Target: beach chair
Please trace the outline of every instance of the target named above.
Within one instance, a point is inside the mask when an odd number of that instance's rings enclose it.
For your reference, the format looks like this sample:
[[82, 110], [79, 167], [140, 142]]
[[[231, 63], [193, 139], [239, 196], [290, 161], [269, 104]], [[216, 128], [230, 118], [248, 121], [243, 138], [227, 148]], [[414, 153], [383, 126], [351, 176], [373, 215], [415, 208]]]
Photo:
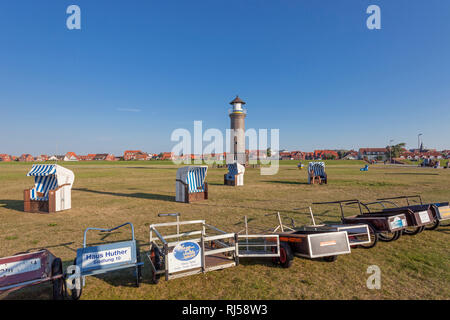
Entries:
[[327, 184], [327, 175], [325, 171], [325, 166], [324, 162], [310, 162], [308, 165], [308, 184], [313, 184], [317, 183], [320, 184], [324, 183]]
[[229, 172], [224, 175], [224, 185], [235, 186], [243, 186], [244, 184], [244, 179], [245, 167], [242, 165], [238, 163], [233, 163], [235, 164], [228, 164], [228, 171]]
[[178, 169], [176, 176], [176, 202], [182, 202], [189, 203], [193, 201], [208, 199], [208, 185], [205, 181], [207, 173], [208, 166], [187, 166]]
[[366, 164], [365, 167], [361, 168], [360, 167], [360, 171], [368, 171], [369, 165]]
[[74, 180], [74, 173], [70, 170], [55, 164], [34, 164], [31, 169], [27, 174], [27, 176], [35, 176], [35, 186], [30, 189], [24, 190], [24, 212], [46, 213], [50, 213], [70, 209], [71, 207], [71, 191]]

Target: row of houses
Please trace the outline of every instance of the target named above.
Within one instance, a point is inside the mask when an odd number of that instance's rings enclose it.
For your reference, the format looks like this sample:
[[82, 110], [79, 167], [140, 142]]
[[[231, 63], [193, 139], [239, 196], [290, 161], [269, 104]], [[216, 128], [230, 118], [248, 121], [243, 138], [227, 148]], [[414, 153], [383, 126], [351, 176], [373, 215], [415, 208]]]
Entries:
[[358, 159], [358, 152], [352, 150], [338, 153], [338, 151], [334, 150], [314, 150], [314, 152], [290, 151], [280, 151], [279, 156], [279, 160], [311, 160], [344, 159]]
[[50, 156], [46, 155], [41, 155], [34, 157], [29, 154], [23, 154], [19, 157], [5, 154], [0, 154], [0, 161], [7, 162], [13, 161], [28, 162], [58, 161], [101, 161], [99, 160], [106, 161], [115, 161], [120, 159], [111, 154], [98, 154], [78, 155], [73, 152], [68, 152], [64, 155], [54, 155]]
[[[0, 161], [8, 162], [9, 161], [36, 162], [47, 161], [114, 161], [123, 160], [127, 161], [134, 160], [191, 160], [213, 160], [222, 161], [226, 159], [227, 153], [193, 154], [176, 155], [172, 152], [163, 152], [159, 154], [153, 154], [137, 150], [126, 150], [122, 157], [117, 157], [112, 154], [105, 153], [97, 154], [78, 155], [73, 152], [68, 152], [64, 155], [52, 155], [54, 156], [41, 155], [34, 157], [29, 154], [23, 154], [19, 157], [5, 154], [0, 154]], [[387, 148], [360, 148], [359, 151], [351, 150], [316, 150], [310, 152], [279, 150], [278, 157], [279, 160], [319, 160], [336, 159], [353, 160], [384, 161], [388, 159], [389, 155]], [[421, 150], [417, 149], [409, 150], [403, 149], [400, 155], [401, 159], [417, 160], [426, 159], [450, 159], [450, 150], [437, 151], [433, 149], [429, 150]], [[275, 157], [267, 150], [246, 150], [247, 157], [251, 160], [262, 159], [270, 159]]]
[[[313, 152], [291, 151], [280, 151], [279, 155], [280, 160], [321, 160], [334, 159], [355, 160], [384, 161], [389, 159], [389, 150], [386, 148], [361, 148], [357, 151], [353, 150], [316, 150]], [[450, 159], [450, 150], [444, 150], [440, 151], [432, 150], [409, 150], [403, 149], [400, 154], [401, 159], [417, 160], [426, 159]]]

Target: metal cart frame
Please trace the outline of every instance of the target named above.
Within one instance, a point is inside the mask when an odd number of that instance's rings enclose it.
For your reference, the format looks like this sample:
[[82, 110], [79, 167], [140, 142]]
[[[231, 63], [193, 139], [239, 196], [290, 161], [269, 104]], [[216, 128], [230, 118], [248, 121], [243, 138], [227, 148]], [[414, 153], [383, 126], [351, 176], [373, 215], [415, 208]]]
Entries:
[[[85, 280], [86, 276], [91, 276], [129, 268], [135, 268], [136, 286], [139, 287], [141, 280], [141, 267], [144, 263], [140, 261], [140, 254], [136, 243], [133, 224], [128, 222], [121, 225], [109, 229], [103, 228], [88, 228], [84, 230], [83, 248], [77, 249], [77, 255], [74, 261], [74, 265], [79, 268], [79, 275], [82, 280], [82, 286], [85, 286]], [[96, 230], [102, 232], [109, 233], [128, 225], [131, 227], [132, 240], [113, 242], [105, 244], [93, 246], [87, 246], [87, 232], [91, 230]], [[72, 289], [72, 299], [76, 300], [80, 298], [83, 287]]]
[[[272, 235], [255, 235], [232, 233], [226, 232], [206, 223], [205, 220], [201, 220], [179, 221], [180, 213], [168, 213], [166, 214], [157, 214], [161, 217], [168, 216], [176, 217], [176, 222], [170, 222], [151, 224], [149, 228], [149, 234], [150, 249], [147, 254], [152, 271], [152, 282], [156, 284], [159, 280], [160, 275], [164, 275], [166, 281], [178, 278], [236, 266], [239, 264], [239, 258], [260, 257], [273, 257], [279, 255], [279, 238]], [[276, 244], [265, 244], [268, 247], [277, 247], [276, 253], [270, 252], [259, 253], [247, 248], [257, 245], [263, 246], [264, 244], [260, 244], [247, 240], [257, 238], [276, 238]], [[179, 269], [177, 266], [177, 261], [175, 261], [176, 249], [181, 247], [186, 250], [189, 250], [190, 260], [197, 259], [195, 263], [181, 263]], [[160, 228], [176, 228], [176, 233], [164, 235]], [[195, 230], [184, 232], [179, 231], [181, 226], [196, 226]], [[208, 233], [215, 233], [209, 236]], [[170, 242], [173, 239], [178, 240]], [[200, 261], [197, 260], [199, 255]]]
[[0, 258], [0, 295], [6, 294], [23, 288], [48, 282], [53, 282], [53, 299], [58, 300], [63, 299], [63, 276], [62, 263], [61, 259], [54, 256], [51, 252], [46, 249], [42, 249], [34, 252], [26, 252], [7, 257]]
[[405, 207], [416, 207], [416, 205], [410, 204], [410, 199], [417, 198], [421, 206], [429, 205], [431, 210], [433, 220], [431, 224], [427, 224], [425, 227], [426, 230], [433, 230], [437, 228], [441, 223], [441, 221], [450, 220], [450, 207], [449, 202], [433, 203], [423, 203], [421, 195], [410, 195], [406, 196], [401, 196], [386, 198], [381, 198], [376, 200], [384, 201], [393, 200], [399, 200], [404, 199], [408, 205]]
[[[363, 213], [362, 206], [365, 206], [357, 199], [351, 199], [349, 200], [343, 200], [324, 202], [314, 202], [313, 205], [339, 204], [341, 215], [341, 220], [343, 224], [359, 224], [363, 223], [368, 225], [378, 237], [382, 241], [391, 241], [396, 240], [401, 236], [402, 232], [408, 225], [406, 218], [405, 210], [400, 209], [395, 212], [381, 212], [371, 213], [366, 206], [368, 213]], [[350, 205], [352, 204], [357, 204], [360, 212], [360, 214], [355, 216], [345, 217], [343, 205]]]

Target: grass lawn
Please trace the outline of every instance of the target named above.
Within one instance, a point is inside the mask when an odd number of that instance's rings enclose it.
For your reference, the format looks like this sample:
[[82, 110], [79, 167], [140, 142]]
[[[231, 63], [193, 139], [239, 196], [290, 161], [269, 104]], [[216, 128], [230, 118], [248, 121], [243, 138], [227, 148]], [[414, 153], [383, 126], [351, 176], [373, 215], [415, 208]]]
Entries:
[[[298, 224], [310, 223], [306, 210], [293, 210], [309, 206], [311, 202], [358, 198], [367, 201], [382, 197], [419, 193], [426, 202], [450, 200], [450, 170], [376, 165], [370, 166], [369, 172], [360, 172], [361, 161], [327, 161], [328, 185], [307, 185], [307, 172], [296, 168], [297, 161], [282, 161], [277, 175], [263, 177], [258, 169], [248, 168], [245, 175], [245, 186], [237, 188], [223, 186], [223, 175], [227, 169], [208, 169], [209, 200], [188, 204], [174, 202], [176, 165], [160, 161], [132, 162], [109, 162], [61, 163], [75, 172], [71, 210], [46, 215], [23, 212], [23, 190], [33, 185], [33, 178], [24, 176], [31, 167], [31, 163], [0, 163], [0, 257], [35, 248], [47, 248], [62, 259], [66, 267], [74, 260], [76, 249], [82, 246], [84, 228], [90, 227], [112, 227], [128, 221], [133, 222], [142, 257], [148, 249], [149, 224], [173, 220], [156, 216], [163, 212], [181, 212], [182, 220], [201, 219], [223, 230], [240, 231], [244, 214], [253, 219], [249, 226], [275, 227], [275, 217], [264, 214], [276, 212], [295, 218]], [[143, 270], [143, 282], [140, 288], [134, 288], [132, 272], [127, 270], [94, 277], [88, 277], [83, 292], [82, 299], [450, 299], [450, 226], [442, 226], [434, 231], [425, 231], [415, 236], [403, 236], [397, 241], [388, 243], [380, 242], [373, 250], [353, 249], [351, 254], [340, 256], [336, 262], [330, 263], [305, 259], [296, 257], [290, 269], [285, 269], [272, 265], [270, 261], [241, 260], [238, 267], [167, 281], [161, 280], [157, 286], [150, 283], [150, 268], [147, 259]], [[12, 299], [34, 298], [39, 299], [52, 298], [48, 284], [15, 292], [5, 298]], [[371, 265], [378, 265], [381, 270], [381, 290], [370, 290], [366, 287], [367, 269]], [[313, 207], [317, 221], [339, 221], [338, 207]], [[116, 233], [104, 240], [125, 239], [128, 235], [128, 229]], [[95, 242], [102, 241], [101, 236], [93, 232], [88, 240]]]

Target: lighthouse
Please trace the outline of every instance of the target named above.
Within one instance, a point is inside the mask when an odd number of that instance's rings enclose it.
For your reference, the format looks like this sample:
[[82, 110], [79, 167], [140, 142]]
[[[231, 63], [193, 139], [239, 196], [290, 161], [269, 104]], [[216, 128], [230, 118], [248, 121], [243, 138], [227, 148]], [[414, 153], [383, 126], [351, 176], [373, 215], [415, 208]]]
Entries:
[[233, 101], [229, 102], [233, 106], [229, 113], [231, 134], [230, 137], [230, 155], [227, 159], [227, 163], [238, 163], [245, 166], [246, 162], [245, 143], [245, 119], [247, 111], [243, 107], [246, 103], [237, 96]]

